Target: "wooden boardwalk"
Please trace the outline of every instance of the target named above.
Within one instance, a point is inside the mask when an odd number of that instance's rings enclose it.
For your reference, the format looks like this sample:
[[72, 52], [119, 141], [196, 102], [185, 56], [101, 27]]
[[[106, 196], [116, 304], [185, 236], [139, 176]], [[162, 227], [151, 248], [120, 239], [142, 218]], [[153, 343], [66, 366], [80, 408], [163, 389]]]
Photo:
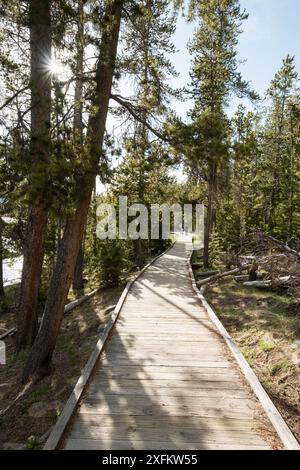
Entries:
[[183, 239], [145, 271], [143, 275], [134, 283], [123, 305], [120, 315], [94, 371], [87, 388], [66, 433], [62, 447], [66, 449], [247, 449], [266, 449], [270, 448], [259, 431], [260, 418], [264, 413], [255, 397], [249, 393], [233, 360], [222, 339], [192, 289], [187, 260], [191, 247], [190, 240]]

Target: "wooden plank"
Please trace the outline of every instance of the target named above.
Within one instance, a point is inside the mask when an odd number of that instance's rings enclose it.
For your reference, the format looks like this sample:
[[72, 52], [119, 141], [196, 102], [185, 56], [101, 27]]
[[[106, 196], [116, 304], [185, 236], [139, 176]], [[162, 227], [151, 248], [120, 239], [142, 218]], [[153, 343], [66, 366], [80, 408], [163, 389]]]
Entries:
[[104, 364], [100, 362], [101, 373], [108, 375], [111, 371], [115, 374], [129, 373], [133, 374], [139, 372], [148, 373], [152, 375], [162, 373], [166, 375], [170, 373], [176, 375], [183, 376], [187, 375], [194, 378], [196, 380], [202, 376], [202, 374], [210, 374], [216, 376], [237, 377], [236, 372], [229, 368], [227, 364], [225, 366], [225, 371], [223, 366], [219, 366], [219, 364], [215, 364], [208, 372], [206, 366], [197, 366], [195, 365], [188, 368], [181, 365], [179, 366], [170, 366], [167, 364], [156, 366], [158, 365], [146, 364], [131, 364], [130, 362], [125, 365], [121, 365], [107, 362]]
[[[179, 346], [175, 347], [176, 354], [182, 354], [184, 355], [189, 354], [190, 356], [199, 355], [203, 355], [207, 356], [217, 350], [222, 355], [222, 349], [217, 349], [212, 346], [207, 345], [206, 347], [203, 345], [194, 346], [188, 345], [190, 346]], [[139, 352], [141, 349], [138, 344], [127, 345], [125, 349], [124, 344], [110, 343], [107, 347], [108, 354], [121, 352], [127, 349], [128, 351], [133, 352]], [[172, 349], [171, 347], [167, 348], [162, 345], [158, 345], [158, 347], [154, 349], [153, 347], [145, 345], [143, 349], [144, 353], [152, 354], [158, 353], [167, 357], [170, 355]]]
[[[206, 360], [202, 361], [199, 359], [176, 359], [174, 360], [168, 359], [167, 363], [165, 359], [158, 356], [159, 357], [153, 358], [146, 358], [140, 359], [139, 364], [148, 366], [173, 367], [178, 367], [182, 366], [190, 368], [194, 367], [207, 368], [212, 368], [216, 367], [221, 368], [229, 368], [229, 363], [225, 361], [220, 360], [219, 358], [213, 361]], [[129, 361], [128, 356], [124, 355], [119, 355], [115, 354], [109, 359], [102, 359], [101, 362], [102, 365], [109, 366], [114, 363], [116, 363], [120, 366], [128, 366]], [[134, 362], [132, 365], [135, 366]]]
[[[130, 415], [109, 415], [101, 415], [101, 428], [105, 429], [109, 429], [116, 426], [121, 429], [124, 429], [130, 427], [156, 428], [172, 429], [175, 425], [177, 429], [204, 429], [213, 431], [216, 430], [228, 430], [244, 432], [256, 432], [252, 421], [247, 418], [225, 418], [219, 417], [209, 418], [180, 416], [172, 415], [171, 417], [165, 416]], [[87, 426], [99, 426], [99, 415], [81, 413], [77, 418], [74, 424], [74, 428], [76, 425]]]
[[[165, 348], [170, 347], [174, 347], [175, 339], [166, 340], [158, 335], [155, 339], [154, 337], [149, 338], [136, 336], [135, 338], [129, 338], [126, 340], [120, 337], [116, 336], [111, 340], [111, 344], [122, 344], [120, 345], [128, 344], [129, 347], [131, 342], [136, 345], [140, 345], [143, 350], [143, 345], [152, 347], [161, 346], [163, 339], [163, 344]], [[176, 347], [179, 346], [187, 347], [191, 346], [194, 347], [201, 346], [206, 347], [206, 345], [217, 346], [219, 345], [214, 338], [207, 337], [202, 339], [203, 340], [195, 339], [190, 341], [186, 338], [180, 338], [176, 340]]]
[[175, 420], [172, 427], [166, 427], [154, 428], [134, 426], [122, 427], [118, 426], [110, 429], [99, 426], [91, 426], [87, 427], [81, 424], [75, 424], [70, 435], [71, 439], [80, 439], [88, 432], [89, 439], [104, 440], [108, 438], [115, 440], [124, 440], [128, 439], [136, 441], [141, 440], [145, 442], [170, 440], [178, 444], [183, 445], [191, 442], [216, 443], [231, 444], [234, 442], [238, 445], [259, 445], [265, 446], [265, 442], [257, 435], [253, 432], [227, 429], [225, 430], [218, 430], [208, 429], [204, 427], [192, 429], [180, 427], [179, 430]]
[[254, 417], [254, 411], [250, 401], [243, 398], [238, 398], [234, 399], [230, 398], [217, 399], [214, 397], [200, 397], [192, 399], [192, 406], [190, 406], [190, 396], [185, 403], [182, 396], [172, 398], [155, 396], [152, 400], [149, 395], [145, 394], [144, 396], [130, 396], [107, 395], [103, 400], [94, 400], [87, 395], [80, 407], [79, 413], [105, 414], [146, 415], [155, 415], [200, 416], [245, 417]]
[[148, 441], [150, 442], [127, 440], [122, 441], [120, 440], [106, 438], [102, 440], [84, 439], [73, 439], [69, 438], [66, 443], [65, 450], [108, 450], [106, 449], [114, 450], [143, 450], [147, 449], [166, 450], [174, 450], [174, 448], [185, 450], [266, 450], [270, 448], [267, 446], [243, 445], [231, 444], [203, 443], [191, 442], [178, 447], [177, 448], [175, 443], [171, 441]]
[[[139, 315], [138, 317], [121, 321], [117, 324], [121, 326], [132, 324], [133, 327], [135, 323], [139, 323], [143, 325], [147, 324], [147, 327], [152, 325], [156, 325], [159, 323], [165, 326], [170, 326], [178, 328], [182, 327], [186, 328], [196, 326], [200, 327], [204, 326], [213, 327], [209, 321], [205, 318], [191, 318], [185, 314], [185, 317], [174, 318], [173, 322], [171, 318], [169, 321], [166, 321], [166, 317], [163, 319], [154, 319], [156, 318], [151, 319], [145, 315]], [[164, 311], [166, 315], [167, 313], [168, 305], [164, 305]], [[182, 321], [182, 324], [178, 323], [178, 321]]]
[[136, 367], [123, 367], [115, 368], [113, 367], [101, 368], [101, 373], [103, 377], [128, 378], [138, 379], [137, 380], [150, 378], [155, 379], [182, 379], [196, 381], [201, 379], [208, 380], [218, 380], [226, 377], [238, 380], [238, 378], [231, 369], [214, 368], [212, 371], [206, 368], [200, 369], [196, 372], [189, 370], [191, 369], [171, 367], [162, 369], [161, 367], [150, 367], [146, 366], [142, 368]]
[[[207, 351], [212, 351], [217, 349], [221, 351], [222, 344], [214, 340], [201, 341], [188, 343], [190, 342], [183, 340], [182, 342], [176, 343], [173, 341], [165, 343], [161, 341], [156, 341], [152, 344], [159, 343], [155, 345], [160, 347], [156, 351], [165, 351], [169, 352], [182, 350], [191, 352], [194, 351], [205, 350], [207, 347]], [[119, 339], [117, 334], [110, 339], [108, 343], [108, 347], [124, 347], [124, 343]], [[152, 342], [145, 342], [142, 349], [146, 351], [147, 350], [151, 349], [151, 343]], [[139, 340], [139, 336], [135, 336], [132, 340], [132, 347], [143, 339]], [[159, 339], [159, 335], [157, 338]]]
[[[149, 344], [148, 346], [146, 343], [142, 349], [143, 353], [148, 354], [152, 353], [155, 354], [166, 355], [166, 357], [171, 354], [173, 348], [176, 352], [176, 354], [189, 354], [190, 356], [198, 354], [207, 356], [211, 353], [213, 353], [216, 351], [222, 354], [222, 349], [220, 348], [214, 347], [214, 344], [198, 344], [194, 343], [189, 345], [183, 345], [171, 346], [167, 347], [162, 344], [153, 345]], [[115, 352], [134, 351], [141, 351], [141, 347], [138, 343], [134, 343], [130, 345], [125, 345], [121, 342], [113, 342], [111, 341], [107, 347], [107, 353], [109, 354]]]
[[126, 395], [135, 396], [139, 396], [143, 394], [160, 397], [180, 397], [185, 400], [188, 398], [195, 397], [199, 398], [208, 396], [217, 399], [230, 398], [234, 399], [241, 398], [246, 399], [248, 398], [246, 394], [243, 390], [234, 390], [234, 396], [231, 389], [205, 388], [193, 388], [189, 389], [186, 387], [175, 387], [177, 388], [163, 387], [160, 390], [153, 386], [135, 387], [129, 387], [125, 388], [121, 386], [110, 384], [110, 386], [105, 387], [101, 387], [93, 385], [89, 387], [86, 396], [87, 401], [91, 398], [95, 401], [97, 399], [101, 400], [110, 395], [110, 394], [115, 395], [128, 396]]
[[[203, 350], [203, 352], [199, 351], [199, 355], [195, 356], [192, 355], [188, 348], [186, 348], [182, 351], [177, 351], [172, 355], [171, 350], [160, 350], [159, 348], [157, 352], [154, 348], [142, 349], [134, 348], [135, 342], [134, 345], [130, 344], [117, 346], [116, 344], [109, 352], [111, 354], [105, 354], [104, 358], [111, 358], [111, 362], [114, 360], [118, 360], [127, 359], [128, 363], [133, 363], [139, 360], [150, 359], [163, 361], [167, 365], [169, 361], [195, 361], [196, 364], [197, 361], [219, 361], [229, 363], [233, 361], [221, 356], [222, 349], [211, 350], [210, 352]], [[164, 351], [166, 353], [161, 354]]]
[[234, 391], [243, 389], [234, 377], [230, 379], [223, 377], [220, 379], [215, 377], [209, 380], [205, 379], [199, 380], [180, 380], [176, 378], [174, 379], [152, 379], [154, 378], [140, 379], [135, 378], [133, 379], [109, 378], [103, 374], [98, 374], [93, 377], [93, 385], [97, 387], [102, 387], [109, 390], [117, 386], [125, 388], [130, 388], [128, 387], [137, 388], [135, 387], [144, 388], [151, 387], [160, 389], [164, 388], [173, 390], [178, 389], [193, 389], [197, 390], [202, 389], [209, 389], [232, 390]]
[[[111, 407], [105, 403], [92, 405], [84, 402], [78, 410], [79, 414], [83, 413], [87, 414], [88, 413], [101, 415], [110, 413], [112, 415], [118, 414], [129, 415], [139, 415], [144, 414], [154, 416], [170, 416], [174, 415], [192, 417], [190, 416], [206, 417], [210, 417], [214, 418], [218, 417], [229, 418], [235, 418], [254, 419], [254, 415], [253, 411], [246, 409], [234, 409], [232, 410], [227, 408], [205, 407], [206, 406], [198, 407], [193, 406], [169, 407], [165, 406], [161, 407], [154, 405], [139, 406], [138, 404], [132, 404], [132, 406], [117, 407]], [[101, 422], [101, 418], [99, 418], [99, 425]]]
[[172, 368], [170, 371], [166, 372], [161, 371], [157, 372], [153, 372], [129, 370], [125, 370], [120, 373], [119, 371], [113, 371], [109, 370], [101, 372], [101, 376], [103, 380], [116, 379], [128, 379], [141, 381], [142, 380], [179, 380], [186, 381], [186, 386], [190, 386], [187, 382], [214, 381], [226, 381], [226, 379], [230, 379], [237, 382], [238, 378], [231, 374], [226, 375], [222, 373], [217, 374], [213, 373], [209, 373], [207, 370], [196, 376], [192, 374], [187, 371], [185, 374], [179, 373]]
[[[161, 396], [158, 394], [154, 396], [151, 396], [141, 389], [138, 395], [123, 396], [107, 393], [104, 398], [97, 399], [88, 394], [86, 395], [82, 406], [88, 405], [89, 408], [94, 408], [96, 411], [108, 406], [118, 409], [126, 408], [129, 413], [133, 410], [153, 407], [154, 409], [165, 408], [177, 410], [189, 408], [191, 400], [189, 396], [182, 395], [172, 396], [171, 390], [169, 396]], [[243, 398], [226, 396], [228, 397], [217, 398], [213, 396], [208, 395], [206, 396], [195, 396], [192, 401], [194, 410], [200, 410], [208, 408], [235, 411], [240, 409], [248, 413], [253, 413], [253, 407], [251, 408], [251, 401], [244, 397]]]
[[[191, 333], [187, 334], [183, 331], [180, 333], [173, 333], [171, 339], [173, 343], [181, 340], [183, 341], [196, 342], [194, 341], [200, 342], [204, 339], [208, 338], [209, 339], [214, 339], [217, 344], [217, 342], [214, 333], [206, 332], [204, 334], [201, 330], [199, 333]], [[157, 340], [157, 339], [165, 341], [170, 341], [170, 334], [162, 332], [159, 333], [155, 332], [147, 332], [149, 331], [143, 333], [143, 339], [147, 340], [147, 341], [152, 339]], [[126, 332], [122, 333], [116, 332], [117, 338], [124, 341], [133, 340], [133, 337], [132, 333]], [[138, 334], [134, 339], [134, 340], [139, 339]]]
[[118, 322], [117, 331], [126, 329], [130, 331], [134, 330], [138, 330], [150, 332], [152, 331], [157, 333], [174, 332], [174, 333], [178, 332], [179, 334], [183, 332], [194, 334], [198, 332], [203, 334], [211, 332], [215, 334], [216, 330], [212, 328], [209, 324], [203, 326], [203, 324], [200, 325], [191, 323], [190, 326], [184, 325], [185, 321], [181, 326], [180, 322], [176, 325], [169, 324], [165, 323], [164, 324], [158, 323], [151, 323], [147, 321], [147, 323], [143, 322], [130, 322], [122, 324]]

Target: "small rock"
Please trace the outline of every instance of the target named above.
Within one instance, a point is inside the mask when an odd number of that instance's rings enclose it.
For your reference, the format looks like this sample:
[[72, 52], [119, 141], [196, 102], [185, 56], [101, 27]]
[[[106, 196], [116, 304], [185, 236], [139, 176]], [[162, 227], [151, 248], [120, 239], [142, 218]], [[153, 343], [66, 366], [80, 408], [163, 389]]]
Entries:
[[33, 417], [34, 418], [40, 418], [45, 416], [49, 411], [56, 410], [61, 410], [63, 406], [62, 402], [57, 401], [53, 401], [51, 402], [37, 402], [31, 405], [28, 411], [29, 416]]

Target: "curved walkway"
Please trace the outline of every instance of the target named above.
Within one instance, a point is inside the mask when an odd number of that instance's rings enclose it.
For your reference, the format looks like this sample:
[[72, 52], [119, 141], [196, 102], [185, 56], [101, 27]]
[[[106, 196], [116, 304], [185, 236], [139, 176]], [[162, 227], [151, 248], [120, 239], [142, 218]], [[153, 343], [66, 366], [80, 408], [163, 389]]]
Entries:
[[133, 285], [127, 296], [116, 324], [106, 344], [64, 440], [64, 449], [254, 449], [266, 449], [271, 448], [260, 431], [262, 427], [272, 429], [260, 405], [254, 396], [250, 394], [233, 359], [192, 289], [187, 261], [191, 248], [190, 238], [176, 242], [173, 248], [151, 265]]

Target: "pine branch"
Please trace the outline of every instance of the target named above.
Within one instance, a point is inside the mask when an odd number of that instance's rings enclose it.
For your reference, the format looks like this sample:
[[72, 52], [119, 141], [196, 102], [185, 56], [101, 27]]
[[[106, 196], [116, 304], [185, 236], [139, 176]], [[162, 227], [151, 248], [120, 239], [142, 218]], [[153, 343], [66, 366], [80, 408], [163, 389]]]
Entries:
[[6, 100], [2, 106], [0, 106], [0, 111], [10, 104], [12, 101], [22, 93], [30, 88], [29, 85], [26, 85], [26, 86], [14, 93], [11, 97]]
[[157, 137], [162, 140], [167, 142], [168, 140], [166, 136], [152, 126], [141, 116], [139, 114], [137, 110], [129, 100], [123, 98], [119, 95], [111, 94], [111, 98], [123, 107], [130, 113], [133, 118], [142, 124], [143, 124]]

